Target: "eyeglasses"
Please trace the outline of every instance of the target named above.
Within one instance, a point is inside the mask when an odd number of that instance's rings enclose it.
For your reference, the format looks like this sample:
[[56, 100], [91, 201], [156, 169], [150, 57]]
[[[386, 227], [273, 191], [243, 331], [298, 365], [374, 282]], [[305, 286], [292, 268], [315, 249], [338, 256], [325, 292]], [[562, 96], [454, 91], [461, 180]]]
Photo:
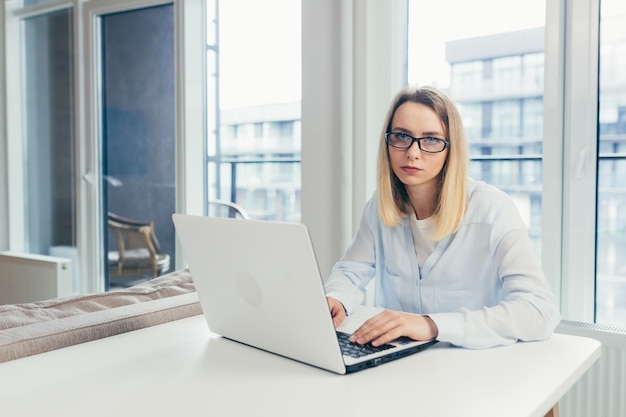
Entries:
[[444, 151], [449, 145], [449, 141], [440, 138], [428, 137], [416, 138], [404, 133], [396, 132], [387, 132], [385, 136], [386, 143], [390, 146], [399, 149], [406, 150], [410, 148], [414, 142], [417, 142], [420, 150], [427, 153], [438, 153]]

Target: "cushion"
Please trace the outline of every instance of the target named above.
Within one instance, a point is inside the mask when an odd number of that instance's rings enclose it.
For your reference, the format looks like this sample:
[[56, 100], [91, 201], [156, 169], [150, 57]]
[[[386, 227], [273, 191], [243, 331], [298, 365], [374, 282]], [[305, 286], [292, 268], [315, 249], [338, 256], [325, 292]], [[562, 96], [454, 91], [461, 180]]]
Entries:
[[0, 305], [0, 362], [44, 352], [187, 317], [202, 313], [189, 270], [179, 270], [126, 289], [15, 305]]

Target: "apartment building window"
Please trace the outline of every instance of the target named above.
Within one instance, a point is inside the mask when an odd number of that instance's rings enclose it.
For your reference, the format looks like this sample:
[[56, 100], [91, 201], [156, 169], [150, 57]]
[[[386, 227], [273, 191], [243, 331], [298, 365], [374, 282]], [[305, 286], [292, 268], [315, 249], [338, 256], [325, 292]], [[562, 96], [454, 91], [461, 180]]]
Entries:
[[[492, 122], [491, 120], [492, 130], [491, 132], [492, 138], [496, 138], [510, 142], [513, 145], [511, 138], [518, 138], [520, 134], [521, 117], [520, 100], [500, 100], [494, 102], [492, 108]], [[516, 79], [519, 81], [519, 75]], [[507, 150], [507, 152], [511, 152], [511, 150]]]
[[527, 88], [535, 88], [539, 92], [543, 90], [544, 80], [544, 63], [545, 61], [543, 52], [538, 52], [536, 53], [531, 53], [523, 55], [522, 60], [522, 65], [523, 79], [522, 84]]
[[[532, 152], [540, 152], [540, 142], [543, 135], [543, 117], [544, 113], [543, 108], [543, 102], [541, 98], [527, 98], [522, 101], [522, 108], [521, 133], [523, 137], [531, 139], [535, 138], [537, 143], [528, 143], [526, 149], [532, 149]], [[532, 83], [535, 79], [526, 79]]]
[[257, 122], [255, 123], [254, 124], [254, 138], [257, 140], [261, 139], [261, 141], [264, 137], [264, 123], [262, 122]]
[[484, 79], [489, 79], [488, 71], [487, 68], [490, 68], [490, 63], [480, 60], [473, 60], [475, 61], [461, 62], [451, 68], [451, 76], [458, 84], [460, 89], [459, 94], [462, 94], [466, 92], [469, 94], [474, 93], [481, 90]]
[[493, 86], [493, 90], [501, 94], [510, 92], [519, 93], [521, 87], [522, 89], [522, 55], [515, 55], [506, 57], [496, 58], [492, 59]]
[[479, 103], [466, 103], [462, 104], [459, 104], [459, 111], [460, 111], [467, 138], [471, 140], [470, 148], [473, 153], [482, 153], [477, 147], [476, 140], [481, 140], [483, 123], [482, 116], [482, 105]]

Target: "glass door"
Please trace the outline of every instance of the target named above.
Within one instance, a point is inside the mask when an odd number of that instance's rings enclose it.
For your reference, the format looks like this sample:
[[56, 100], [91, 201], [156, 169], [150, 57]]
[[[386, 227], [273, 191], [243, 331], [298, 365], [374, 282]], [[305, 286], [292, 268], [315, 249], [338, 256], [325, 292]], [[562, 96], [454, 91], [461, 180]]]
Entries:
[[129, 286], [172, 270], [175, 256], [175, 238], [171, 215], [176, 209], [176, 104], [175, 71], [177, 60], [175, 49], [175, 26], [176, 2], [145, 2], [127, 1], [114, 3], [90, 3], [84, 10], [85, 26], [84, 55], [87, 59], [84, 130], [81, 155], [82, 166], [81, 203], [81, 246], [87, 265], [82, 272], [90, 277], [92, 290], [106, 290]]
[[[73, 186], [75, 182], [75, 137], [73, 129], [74, 120], [72, 91], [73, 73], [72, 9], [66, 8], [24, 19], [24, 67], [25, 117], [26, 125], [23, 151], [25, 187], [24, 200], [26, 239], [25, 251], [36, 254], [68, 257], [75, 260], [76, 234], [75, 213], [76, 204]], [[77, 292], [77, 283], [73, 281], [72, 291]]]
[[175, 180], [174, 9], [172, 4], [102, 15], [101, 19], [102, 147], [102, 221], [105, 239], [103, 247], [106, 282], [107, 287], [126, 286], [167, 272], [174, 255], [175, 240], [171, 216], [175, 209]]

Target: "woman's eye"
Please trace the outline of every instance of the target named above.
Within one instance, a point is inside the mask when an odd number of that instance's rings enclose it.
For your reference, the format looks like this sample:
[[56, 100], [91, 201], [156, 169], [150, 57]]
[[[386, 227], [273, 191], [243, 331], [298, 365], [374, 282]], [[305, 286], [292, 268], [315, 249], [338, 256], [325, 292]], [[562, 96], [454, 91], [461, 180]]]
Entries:
[[407, 135], [402, 133], [398, 133], [400, 134], [397, 134], [398, 139], [403, 140], [401, 141], [406, 141], [410, 140], [410, 137]]
[[427, 137], [423, 139], [426, 143], [433, 144], [438, 143], [440, 139], [432, 137]]

